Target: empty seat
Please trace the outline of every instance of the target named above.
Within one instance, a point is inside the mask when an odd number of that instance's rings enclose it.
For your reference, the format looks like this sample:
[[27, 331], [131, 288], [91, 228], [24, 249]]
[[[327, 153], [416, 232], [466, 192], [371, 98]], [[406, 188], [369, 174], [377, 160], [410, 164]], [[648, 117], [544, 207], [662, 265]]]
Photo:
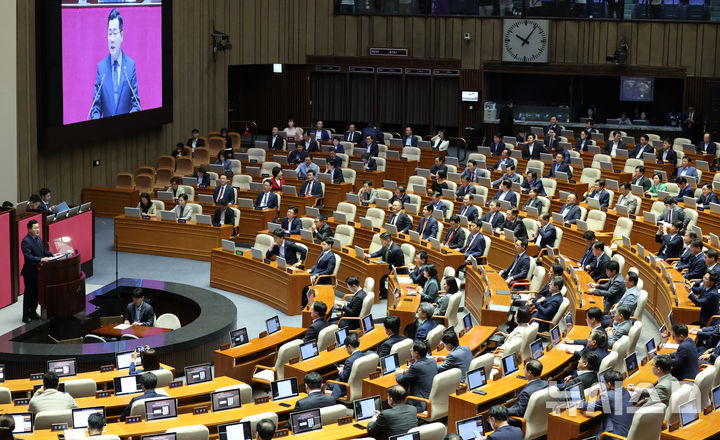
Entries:
[[97, 385], [94, 379], [88, 378], [81, 379], [75, 379], [69, 380], [64, 382], [65, 386], [65, 392], [69, 394], [74, 398], [87, 397], [94, 397], [97, 389]]
[[134, 181], [134, 176], [130, 173], [122, 172], [117, 174], [116, 179], [116, 188], [127, 189], [133, 189], [135, 184]]
[[171, 313], [166, 313], [161, 315], [154, 321], [154, 327], [171, 329], [174, 330], [181, 328], [181, 323], [178, 317]]
[[177, 440], [209, 440], [209, 430], [206, 426], [202, 425], [191, 425], [189, 426], [185, 426], [172, 428], [165, 431], [168, 433], [175, 433]]

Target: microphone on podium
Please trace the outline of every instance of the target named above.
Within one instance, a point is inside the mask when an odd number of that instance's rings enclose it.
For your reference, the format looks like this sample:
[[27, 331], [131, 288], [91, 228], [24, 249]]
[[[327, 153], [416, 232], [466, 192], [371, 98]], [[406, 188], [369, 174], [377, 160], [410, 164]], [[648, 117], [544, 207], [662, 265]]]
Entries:
[[128, 85], [138, 106], [138, 110], [140, 110], [140, 102], [129, 80], [128, 74], [127, 73], [126, 66], [123, 66], [123, 71]]
[[103, 83], [104, 81], [105, 73], [103, 73], [100, 84], [93, 98], [90, 109], [87, 116], [86, 120], [90, 119], [91, 114], [94, 106], [94, 104], [102, 88]]

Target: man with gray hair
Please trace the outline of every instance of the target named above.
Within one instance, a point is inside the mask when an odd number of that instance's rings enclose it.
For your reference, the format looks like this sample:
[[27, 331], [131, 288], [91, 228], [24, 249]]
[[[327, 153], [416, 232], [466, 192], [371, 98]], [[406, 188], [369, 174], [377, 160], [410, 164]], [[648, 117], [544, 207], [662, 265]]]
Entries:
[[415, 335], [415, 341], [423, 341], [426, 339], [429, 332], [436, 327], [437, 324], [431, 319], [435, 310], [434, 306], [430, 303], [426, 302], [422, 302], [418, 309], [418, 319], [420, 320], [420, 324], [417, 329]]
[[608, 335], [608, 347], [612, 348], [613, 344], [623, 336], [627, 335], [632, 327], [632, 322], [630, 319], [632, 312], [628, 305], [620, 305], [615, 310], [614, 322], [613, 320], [612, 325], [607, 327], [606, 332]]

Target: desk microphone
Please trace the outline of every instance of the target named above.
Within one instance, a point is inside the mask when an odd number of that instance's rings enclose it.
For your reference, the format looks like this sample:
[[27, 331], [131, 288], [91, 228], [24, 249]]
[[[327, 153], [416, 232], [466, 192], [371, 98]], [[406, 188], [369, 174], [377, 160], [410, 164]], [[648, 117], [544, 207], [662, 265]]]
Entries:
[[105, 73], [102, 74], [100, 85], [94, 96], [91, 106], [91, 107], [88, 113], [86, 120], [90, 119], [91, 114], [94, 106], [94, 104], [100, 93], [102, 89], [102, 86], [104, 81]]
[[138, 111], [140, 111], [140, 102], [136, 94], [135, 93], [133, 88], [129, 80], [126, 69], [126, 66], [123, 66], [123, 70], [125, 75], [126, 81], [129, 87], [138, 106]]

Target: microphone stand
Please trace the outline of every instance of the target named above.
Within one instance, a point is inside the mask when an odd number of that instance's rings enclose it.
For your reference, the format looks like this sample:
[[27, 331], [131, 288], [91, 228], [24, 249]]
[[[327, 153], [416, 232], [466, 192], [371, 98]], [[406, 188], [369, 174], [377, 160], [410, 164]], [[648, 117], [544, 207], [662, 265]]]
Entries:
[[138, 106], [138, 110], [140, 111], [140, 102], [129, 80], [126, 69], [126, 66], [123, 66], [123, 71], [128, 85]]
[[87, 116], [86, 120], [90, 119], [91, 114], [94, 106], [94, 104], [100, 93], [104, 82], [105, 73], [103, 73], [100, 84], [93, 98], [92, 104]]

